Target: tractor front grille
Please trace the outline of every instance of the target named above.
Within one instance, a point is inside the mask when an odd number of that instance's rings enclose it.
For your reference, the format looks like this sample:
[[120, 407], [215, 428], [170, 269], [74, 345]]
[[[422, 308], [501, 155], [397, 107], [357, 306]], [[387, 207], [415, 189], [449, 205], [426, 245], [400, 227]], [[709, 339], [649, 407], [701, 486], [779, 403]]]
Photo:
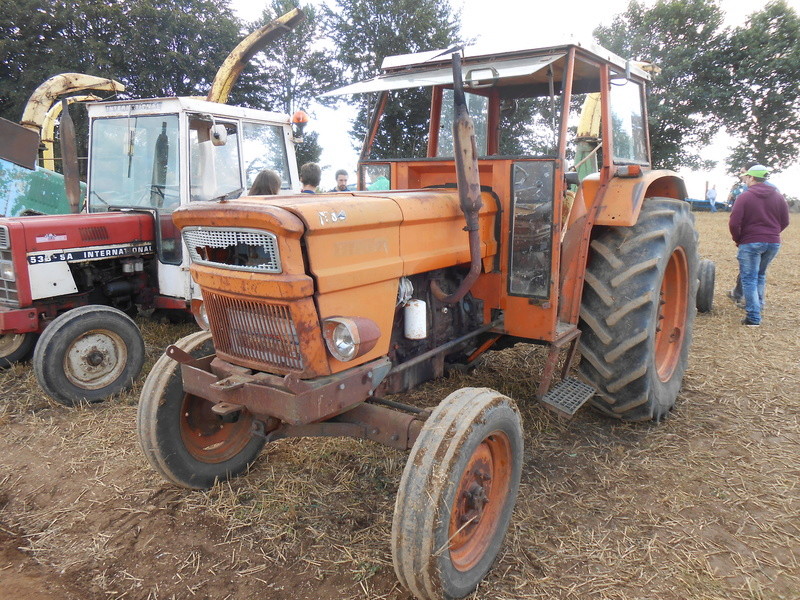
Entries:
[[193, 262], [231, 269], [267, 273], [281, 273], [281, 266], [277, 237], [269, 232], [237, 228], [213, 228], [188, 227], [183, 230], [183, 237]]
[[298, 334], [289, 305], [255, 300], [246, 300], [220, 295], [204, 290], [203, 297], [217, 352], [226, 354], [243, 360], [244, 364], [272, 365], [280, 370], [302, 371], [304, 366]]
[[[0, 304], [9, 307], [19, 307], [19, 300], [16, 280], [12, 281], [4, 279], [0, 276]], [[7, 226], [0, 226], [0, 264], [5, 263], [13, 264], [13, 259], [10, 244], [10, 236]]]

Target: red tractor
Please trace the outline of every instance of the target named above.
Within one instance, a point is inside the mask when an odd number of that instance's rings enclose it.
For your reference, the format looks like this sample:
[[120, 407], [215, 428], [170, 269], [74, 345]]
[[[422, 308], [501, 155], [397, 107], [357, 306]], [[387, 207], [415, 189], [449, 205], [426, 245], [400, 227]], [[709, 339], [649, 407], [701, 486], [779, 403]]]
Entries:
[[304, 17], [296, 9], [257, 31], [244, 40], [221, 69], [206, 100], [194, 98], [161, 98], [88, 104], [89, 144], [87, 197], [83, 214], [9, 217], [0, 219], [0, 367], [34, 355], [33, 366], [39, 383], [50, 396], [63, 404], [100, 400], [129, 386], [139, 373], [144, 359], [144, 343], [130, 316], [140, 309], [161, 311], [169, 315], [188, 315], [192, 301], [200, 298], [200, 291], [188, 275], [189, 259], [171, 215], [175, 208], [192, 203], [234, 197], [248, 189], [261, 169], [270, 168], [281, 174], [283, 194], [299, 185], [294, 150], [295, 135], [288, 115], [226, 105], [227, 94], [247, 58]]

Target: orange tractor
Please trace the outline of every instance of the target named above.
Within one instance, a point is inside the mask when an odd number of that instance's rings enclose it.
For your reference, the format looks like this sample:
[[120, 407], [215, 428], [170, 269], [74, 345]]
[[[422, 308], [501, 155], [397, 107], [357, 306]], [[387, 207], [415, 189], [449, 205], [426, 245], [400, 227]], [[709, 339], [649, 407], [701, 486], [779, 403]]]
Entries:
[[[208, 328], [171, 345], [153, 368], [142, 390], [137, 422], [140, 443], [152, 466], [168, 480], [190, 488], [205, 488], [244, 471], [268, 441], [301, 436], [352, 436], [411, 451], [399, 487], [390, 542], [398, 580], [418, 598], [461, 598], [474, 590], [495, 560], [511, 518], [522, 470], [523, 436], [516, 402], [488, 388], [463, 388], [451, 394], [430, 411], [385, 398], [444, 374], [449, 365], [472, 365], [484, 352], [527, 340], [549, 348], [536, 395], [546, 406], [568, 417], [588, 400], [604, 414], [627, 420], [661, 420], [674, 405], [685, 373], [694, 320], [698, 270], [697, 237], [682, 180], [672, 172], [651, 169], [645, 98], [647, 72], [599, 47], [571, 44], [502, 52], [432, 52], [386, 58], [381, 76], [336, 92], [379, 93], [359, 163], [359, 190], [352, 193], [241, 198], [182, 206], [173, 214], [192, 259], [191, 274], [203, 293], [195, 314]], [[594, 93], [598, 136], [578, 135], [579, 109]], [[577, 349], [581, 356], [578, 379], [567, 375]], [[431, 110], [414, 111], [425, 96]], [[558, 378], [561, 352], [567, 355]]]

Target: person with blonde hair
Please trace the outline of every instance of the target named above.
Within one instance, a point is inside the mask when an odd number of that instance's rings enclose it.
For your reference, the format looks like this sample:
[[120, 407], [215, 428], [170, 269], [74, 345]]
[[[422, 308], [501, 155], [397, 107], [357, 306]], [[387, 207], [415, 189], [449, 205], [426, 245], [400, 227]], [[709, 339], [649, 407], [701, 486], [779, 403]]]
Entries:
[[249, 195], [276, 195], [279, 193], [281, 186], [281, 176], [276, 172], [269, 169], [265, 169], [258, 173], [249, 191]]

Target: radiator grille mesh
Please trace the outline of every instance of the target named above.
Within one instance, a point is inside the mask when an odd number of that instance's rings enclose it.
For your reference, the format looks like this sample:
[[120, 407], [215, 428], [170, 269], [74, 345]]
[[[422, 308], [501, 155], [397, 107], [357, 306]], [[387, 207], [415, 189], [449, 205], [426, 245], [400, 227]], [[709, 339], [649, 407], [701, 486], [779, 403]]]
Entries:
[[203, 291], [203, 295], [207, 313], [218, 351], [247, 360], [275, 366], [282, 369], [303, 370], [304, 365], [300, 348], [299, 337], [291, 313], [290, 308], [286, 305], [228, 297]]
[[232, 269], [272, 273], [281, 273], [281, 266], [276, 235], [268, 232], [229, 228], [209, 229], [185, 228], [182, 233], [193, 262]]
[[[16, 281], [10, 281], [0, 278], [0, 303], [9, 307], [18, 307], [19, 303], [17, 287]], [[0, 261], [12, 263], [12, 255], [10, 247], [10, 237], [8, 228], [4, 226], [0, 226]]]

